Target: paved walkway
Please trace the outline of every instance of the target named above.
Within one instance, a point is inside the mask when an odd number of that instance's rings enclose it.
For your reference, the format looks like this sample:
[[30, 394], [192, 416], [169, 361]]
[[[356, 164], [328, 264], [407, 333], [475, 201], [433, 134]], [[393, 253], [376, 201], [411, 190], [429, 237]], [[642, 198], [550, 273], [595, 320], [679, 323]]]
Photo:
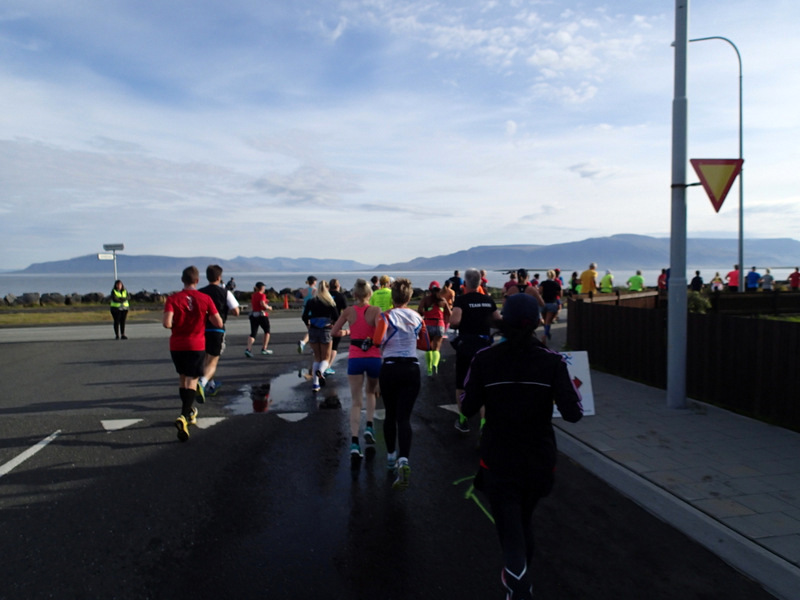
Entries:
[[800, 598], [800, 449], [800, 434], [752, 420], [712, 406], [689, 401], [689, 409], [668, 409], [665, 391], [592, 370], [592, 379], [596, 413], [576, 424], [558, 422], [560, 450], [591, 470], [638, 503], [710, 549], [730, 564], [757, 581], [778, 598]]

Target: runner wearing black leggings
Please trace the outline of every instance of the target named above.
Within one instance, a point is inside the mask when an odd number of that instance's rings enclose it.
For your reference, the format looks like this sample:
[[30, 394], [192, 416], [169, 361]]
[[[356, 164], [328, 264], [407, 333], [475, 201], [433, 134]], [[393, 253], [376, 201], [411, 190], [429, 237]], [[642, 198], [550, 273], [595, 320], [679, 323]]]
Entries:
[[390, 471], [396, 471], [396, 477], [392, 488], [405, 488], [409, 485], [410, 470], [409, 459], [412, 437], [410, 418], [420, 387], [420, 368], [416, 353], [419, 338], [424, 349], [428, 350], [430, 346], [425, 325], [420, 315], [407, 307], [413, 292], [411, 281], [400, 277], [392, 284], [391, 291], [394, 308], [381, 314], [377, 324], [373, 340], [381, 345], [383, 360], [379, 378], [380, 387], [385, 407], [384, 434], [387, 451], [387, 466]]

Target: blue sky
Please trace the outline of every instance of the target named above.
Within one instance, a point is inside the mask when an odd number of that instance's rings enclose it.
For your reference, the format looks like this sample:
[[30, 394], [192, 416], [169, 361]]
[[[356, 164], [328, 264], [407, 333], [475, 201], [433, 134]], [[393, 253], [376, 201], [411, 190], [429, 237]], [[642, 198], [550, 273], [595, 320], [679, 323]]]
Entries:
[[[57, 1], [4, 0], [0, 12], [0, 270], [99, 252], [104, 243], [123, 242], [129, 254], [347, 258], [370, 264], [450, 253], [477, 245], [550, 244], [621, 233], [670, 236], [671, 111], [673, 88], [674, 1], [564, 1], [327, 0]], [[800, 20], [800, 4], [792, 0], [695, 2], [690, 4], [690, 37], [726, 36], [735, 42], [743, 55], [744, 81], [745, 237], [794, 237], [800, 226], [800, 128], [797, 24]], [[689, 157], [734, 159], [738, 154], [738, 65], [733, 49], [719, 40], [689, 45]], [[700, 187], [688, 191], [688, 229], [690, 237], [738, 236], [738, 185], [717, 215]]]

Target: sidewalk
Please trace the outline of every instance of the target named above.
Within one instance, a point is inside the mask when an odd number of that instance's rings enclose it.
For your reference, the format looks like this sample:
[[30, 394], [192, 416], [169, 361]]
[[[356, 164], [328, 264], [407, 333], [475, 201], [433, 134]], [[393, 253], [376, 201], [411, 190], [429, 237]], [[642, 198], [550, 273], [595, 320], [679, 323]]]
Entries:
[[680, 410], [667, 408], [665, 391], [592, 370], [596, 415], [587, 417], [575, 425], [556, 420], [559, 449], [654, 514], [702, 544], [733, 566], [761, 584], [778, 598], [797, 598], [800, 587], [800, 434], [754, 420], [708, 405], [689, 401], [689, 408]]

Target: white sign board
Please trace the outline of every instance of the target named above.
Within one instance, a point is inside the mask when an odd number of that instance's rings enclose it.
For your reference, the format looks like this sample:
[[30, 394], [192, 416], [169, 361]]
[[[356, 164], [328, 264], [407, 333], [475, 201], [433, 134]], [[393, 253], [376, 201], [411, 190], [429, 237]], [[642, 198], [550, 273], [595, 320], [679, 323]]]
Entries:
[[[584, 413], [584, 416], [590, 416], [595, 414], [595, 409], [588, 355], [587, 351], [579, 351], [577, 352], [564, 352], [560, 353], [564, 358], [567, 363], [570, 376], [574, 384], [581, 396]], [[561, 418], [561, 415], [554, 404], [553, 417]]]
[[113, 254], [105, 253], [99, 253], [96, 257], [100, 260], [114, 260], [114, 256]]

